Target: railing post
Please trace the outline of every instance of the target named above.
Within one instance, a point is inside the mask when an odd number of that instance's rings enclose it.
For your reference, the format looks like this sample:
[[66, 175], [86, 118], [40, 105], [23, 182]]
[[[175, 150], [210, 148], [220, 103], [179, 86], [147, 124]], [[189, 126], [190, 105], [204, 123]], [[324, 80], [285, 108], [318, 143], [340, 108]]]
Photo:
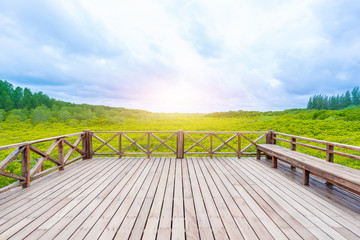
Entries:
[[291, 150], [296, 151], [296, 138], [292, 137], [291, 140]]
[[83, 160], [90, 159], [92, 158], [92, 139], [91, 132], [88, 130], [84, 130], [84, 137], [82, 141], [82, 146], [84, 153], [85, 151], [85, 157], [84, 155]]
[[[275, 134], [273, 133], [276, 131], [272, 130], [270, 130], [269, 129], [268, 134], [266, 138], [266, 144], [276, 144], [276, 141], [273, 139]], [[268, 155], [266, 155], [266, 157], [268, 160], [273, 159]]]
[[[274, 139], [273, 139], [275, 134], [273, 133], [276, 131], [272, 130], [268, 130], [268, 134], [266, 138], [266, 144], [274, 144], [273, 141], [274, 143]], [[276, 144], [276, 141], [275, 142]]]
[[150, 132], [148, 132], [147, 145], [147, 158], [150, 158]]
[[[333, 162], [334, 158], [334, 154], [331, 152], [334, 150], [334, 146], [329, 144], [328, 142], [326, 145], [326, 161], [329, 162]], [[334, 185], [331, 183], [326, 181], [326, 185], [329, 187], [331, 187]]]
[[210, 133], [210, 157], [212, 160], [213, 154], [213, 133]]
[[120, 131], [119, 136], [119, 158], [123, 157], [122, 156], [122, 134]]
[[25, 188], [30, 187], [30, 178], [31, 180], [30, 171], [30, 147], [29, 145], [25, 145], [23, 150], [22, 153], [21, 157], [22, 169], [22, 177], [26, 178], [25, 179], [25, 183], [22, 186], [22, 188]]
[[241, 134], [239, 133], [237, 133], [238, 139], [238, 157], [240, 160], [241, 156]]
[[61, 168], [60, 166], [59, 170], [64, 170], [64, 155], [63, 140], [61, 139], [58, 144], [58, 157], [59, 163], [61, 164]]
[[[292, 137], [291, 138], [291, 149], [292, 151], [296, 151], [296, 138]], [[291, 170], [295, 170], [297, 168], [291, 165]]]
[[326, 148], [326, 161], [329, 162], [333, 162], [334, 158], [334, 156], [332, 152], [334, 150], [334, 146], [329, 144], [330, 143], [327, 143]]
[[182, 159], [184, 158], [184, 134], [183, 130], [179, 130], [177, 133], [177, 158]]
[[275, 131], [272, 130], [272, 134], [271, 138], [272, 140], [272, 144], [276, 144], [276, 138], [275, 140], [276, 136]]

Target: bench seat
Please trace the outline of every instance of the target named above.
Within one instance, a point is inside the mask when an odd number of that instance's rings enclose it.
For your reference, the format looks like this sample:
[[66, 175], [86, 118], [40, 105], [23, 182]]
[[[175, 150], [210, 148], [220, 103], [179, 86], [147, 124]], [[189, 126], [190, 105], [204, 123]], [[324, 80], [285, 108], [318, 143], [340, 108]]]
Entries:
[[257, 156], [259, 160], [260, 152], [263, 152], [264, 154], [272, 157], [272, 165], [275, 169], [277, 166], [277, 160], [279, 159], [288, 163], [292, 166], [303, 170], [303, 184], [308, 186], [309, 180], [309, 175], [310, 173], [318, 177], [323, 179], [329, 183], [336, 185], [354, 193], [360, 195], [360, 171], [358, 170], [334, 163], [325, 161], [325, 160], [312, 156], [299, 152], [294, 151], [274, 144], [257, 144]]

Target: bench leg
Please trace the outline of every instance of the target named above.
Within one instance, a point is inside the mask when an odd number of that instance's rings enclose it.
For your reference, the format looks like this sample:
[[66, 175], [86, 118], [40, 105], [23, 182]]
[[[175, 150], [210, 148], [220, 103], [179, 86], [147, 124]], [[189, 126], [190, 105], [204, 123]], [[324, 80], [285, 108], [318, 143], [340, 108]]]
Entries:
[[309, 185], [309, 171], [304, 169], [303, 170], [303, 185]]
[[329, 182], [327, 182], [325, 183], [327, 187], [333, 187], [333, 184]]
[[272, 166], [273, 168], [277, 168], [277, 158], [274, 156], [272, 156]]
[[260, 152], [261, 154], [260, 150], [257, 149], [257, 156], [256, 154], [257, 160], [260, 160]]

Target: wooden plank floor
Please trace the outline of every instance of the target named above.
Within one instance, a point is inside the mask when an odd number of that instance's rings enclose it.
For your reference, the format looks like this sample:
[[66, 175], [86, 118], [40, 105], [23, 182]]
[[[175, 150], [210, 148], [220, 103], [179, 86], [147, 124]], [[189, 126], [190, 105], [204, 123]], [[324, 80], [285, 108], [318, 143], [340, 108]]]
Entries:
[[329, 189], [321, 180], [310, 178], [310, 186], [302, 186], [300, 172], [290, 170], [286, 164], [280, 164], [278, 169], [270, 168], [269, 162], [263, 159], [258, 161], [254, 158], [190, 158], [180, 159], [161, 157], [147, 158], [96, 158], [76, 163], [64, 170], [32, 183], [31, 187], [25, 190], [19, 189], [0, 194], [0, 239], [360, 239], [360, 198], [334, 187]]

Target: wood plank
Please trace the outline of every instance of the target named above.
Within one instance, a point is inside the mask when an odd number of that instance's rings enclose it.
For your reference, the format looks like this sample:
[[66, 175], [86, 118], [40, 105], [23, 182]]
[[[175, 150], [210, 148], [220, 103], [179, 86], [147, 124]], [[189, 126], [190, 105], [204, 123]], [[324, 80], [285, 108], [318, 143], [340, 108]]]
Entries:
[[[145, 207], [146, 209], [144, 216], [147, 217], [149, 208], [152, 202], [154, 194], [155, 194], [156, 188], [159, 182], [163, 166], [164, 166], [164, 158], [162, 158], [157, 168], [153, 168], [154, 174], [150, 173], [147, 179], [141, 188], [139, 192], [126, 215], [126, 217], [123, 221], [116, 233], [114, 239], [128, 239], [132, 231], [138, 231], [141, 235], [143, 227], [144, 223], [140, 223], [140, 229], [133, 229], [135, 223], [137, 219], [140, 214], [142, 207]], [[118, 223], [115, 221], [116, 225]], [[144, 217], [141, 218], [144, 219]]]
[[[25, 183], [25, 181], [18, 181], [16, 182], [15, 182], [4, 187], [0, 188], [0, 193], [3, 193], [19, 186]], [[1, 226], [1, 222], [0, 224]]]
[[292, 151], [283, 147], [275, 145], [258, 145], [258, 148], [262, 149], [269, 152], [271, 154], [277, 154], [283, 160], [287, 160], [294, 159], [298, 162], [304, 164], [309, 165], [314, 168], [324, 168], [323, 171], [326, 171], [332, 174], [338, 174], [336, 175], [342, 174], [344, 178], [350, 174], [351, 178], [348, 179], [349, 181], [354, 180], [355, 183], [358, 183], [360, 181], [359, 170], [350, 168], [348, 167], [337, 164], [326, 162], [325, 160], [299, 152]]
[[[89, 160], [76, 164], [76, 168], [69, 168], [38, 180], [28, 189], [0, 194], [0, 234], [6, 232], [0, 238], [57, 239], [91, 239], [101, 237], [116, 237], [136, 239], [158, 239], [181, 238], [191, 239], [238, 238], [244, 234], [244, 238], [283, 239], [318, 239], [356, 239], [360, 238], [360, 207], [356, 207], [360, 202], [360, 198], [345, 193], [337, 188], [327, 189], [322, 185], [323, 181], [310, 177], [312, 188], [304, 187], [296, 180], [301, 179], [300, 171], [283, 171], [290, 166], [279, 161], [278, 170], [269, 168], [270, 162], [253, 158], [216, 157], [212, 158], [188, 158], [184, 159], [166, 158], [158, 159], [158, 166], [155, 158], [136, 158], [136, 162], [128, 158], [102, 158]], [[243, 233], [245, 229], [248, 233], [256, 234], [255, 237]], [[109, 227], [111, 234], [103, 231]], [[219, 227], [224, 233], [219, 234]]]
[[[263, 184], [261, 185], [269, 187], [280, 196], [282, 200], [292, 204], [290, 205], [294, 208], [304, 216], [305, 216], [308, 221], [312, 222], [313, 225], [320, 229], [330, 237], [335, 237], [338, 239], [344, 239], [342, 235], [341, 235], [324, 221], [329, 219], [320, 218], [307, 208], [311, 208], [308, 203], [307, 206], [304, 206], [299, 203], [300, 199], [296, 198], [293, 198], [291, 194], [282, 187], [278, 186], [280, 183], [269, 178], [264, 178], [264, 174], [260, 175], [257, 175], [258, 180]], [[255, 176], [256, 172], [252, 166], [244, 165], [249, 172]]]
[[169, 159], [165, 157], [164, 165], [161, 171], [161, 176], [158, 183], [156, 187], [156, 192], [153, 192], [155, 187], [152, 187], [152, 190], [148, 192], [147, 196], [139, 215], [129, 239], [141, 239], [142, 235], [144, 239], [155, 239], [156, 237], [157, 229], [160, 217], [162, 203], [165, 192], [166, 183], [168, 175], [170, 163]]
[[[116, 166], [111, 168], [106, 174], [100, 175], [93, 184], [79, 195], [73, 198], [65, 207], [60, 210], [50, 218], [37, 228], [38, 229], [27, 237], [30, 239], [54, 239], [58, 234], [63, 229], [77, 216], [87, 207], [90, 206], [92, 201], [98, 202], [101, 199], [97, 197], [102, 194], [106, 195], [111, 189], [114, 185], [112, 184], [114, 180], [123, 170], [126, 165], [119, 162]], [[46, 230], [45, 234], [42, 233]]]
[[210, 221], [213, 232], [216, 239], [228, 239], [229, 237], [227, 232], [222, 222], [221, 217], [219, 213], [213, 198], [212, 198], [211, 194], [204, 177], [197, 163], [197, 162], [196, 158], [191, 158], [190, 160], [192, 163], [196, 173], [200, 188], [201, 192], [201, 195], [195, 196], [193, 196], [203, 200], [206, 207], [206, 210], [208, 214], [209, 221]]
[[[11, 236], [20, 231], [23, 236], [18, 238], [23, 238], [32, 231], [38, 226], [45, 220], [50, 217], [72, 200], [72, 195], [74, 197], [82, 192], [88, 186], [95, 181], [94, 176], [99, 173], [99, 169], [94, 169], [94, 171], [89, 171], [86, 177], [78, 180], [79, 181], [74, 181], [74, 185], [64, 189], [63, 192], [57, 192], [58, 196], [55, 196], [52, 198], [40, 200], [37, 204], [39, 206], [29, 207], [28, 206], [27, 210], [21, 212], [7, 221], [6, 224], [10, 225], [10, 228], [3, 224], [0, 228], [0, 238], [6, 238]], [[105, 172], [112, 167], [113, 164], [109, 164], [106, 168], [99, 168]]]
[[295, 166], [308, 171], [332, 183], [334, 183], [340, 186], [353, 191], [360, 194], [360, 177], [359, 170], [353, 169], [339, 165], [334, 163], [330, 163], [317, 158], [302, 153], [296, 152], [283, 148], [279, 146], [274, 147], [270, 147], [266, 146], [266, 149], [272, 149], [270, 150], [264, 150], [263, 145], [258, 147], [264, 151], [268, 151], [269, 154], [275, 157], [277, 157]]
[[99, 239], [113, 239], [119, 229], [122, 225], [122, 223], [131, 209], [133, 205], [135, 206], [140, 205], [149, 187], [156, 172], [158, 166], [160, 162], [159, 157], [154, 159], [148, 159], [149, 163], [148, 165], [150, 166], [149, 171], [145, 172], [146, 174], [142, 173], [142, 174], [139, 178], [137, 183], [133, 187], [131, 191], [122, 204], [117, 210], [102, 233]]
[[192, 190], [194, 204], [196, 212], [196, 216], [199, 227], [199, 234], [201, 239], [215, 239], [210, 223], [207, 211], [203, 200], [202, 195], [200, 188], [199, 183], [197, 179], [193, 163], [191, 159], [192, 158], [186, 158]]
[[[241, 231], [249, 231], [249, 229], [255, 233], [259, 239], [287, 239], [287, 238], [271, 219], [261, 209], [251, 196], [246, 196], [244, 189], [243, 188], [241, 192], [245, 195], [245, 198], [240, 194], [227, 178], [226, 175], [231, 174], [225, 170], [225, 176], [223, 173], [215, 164], [214, 161], [203, 159], [204, 162], [214, 180], [214, 184], [216, 183], [223, 196], [224, 199], [231, 210], [233, 216], [240, 217], [240, 220], [244, 219], [246, 222], [239, 225], [239, 229], [246, 228]], [[268, 230], [264, 227], [268, 224]], [[270, 233], [271, 230], [272, 236]]]
[[104, 238], [107, 234], [112, 235], [116, 229], [111, 229], [109, 224], [113, 219], [117, 218], [121, 220], [119, 223], [120, 224], [130, 205], [135, 197], [152, 166], [155, 162], [155, 159], [149, 159], [146, 163], [141, 169], [131, 176], [127, 183], [120, 193], [116, 197], [103, 213], [96, 223], [87, 234], [84, 239], [90, 239], [99, 238], [102, 233]]
[[[282, 176], [274, 175], [270, 172], [266, 171], [263, 167], [257, 164], [252, 164], [252, 161], [246, 160], [249, 161], [249, 165], [256, 166], [257, 171], [268, 175], [273, 181], [280, 182], [285, 192], [289, 196], [293, 194], [295, 199], [304, 206], [306, 206], [311, 212], [315, 214], [322, 219], [329, 225], [335, 229], [338, 228], [346, 235], [351, 235], [351, 233], [346, 234], [346, 229], [351, 231], [356, 234], [360, 237], [360, 228], [352, 223], [355, 219], [351, 218], [352, 222], [343, 217], [345, 213], [333, 206], [329, 208], [330, 207], [325, 207], [326, 203], [323, 199], [317, 197], [305, 190], [306, 188], [300, 186], [292, 183], [283, 184], [283, 180], [286, 180]], [[342, 226], [346, 228], [342, 230]]]
[[[258, 239], [258, 238], [242, 213], [237, 206], [235, 202], [227, 191], [224, 187], [220, 182], [215, 183], [210, 174], [208, 170], [204, 164], [201, 158], [197, 158], [197, 163], [202, 170], [205, 179], [218, 210], [225, 228], [231, 240], [235, 238], [240, 239]], [[227, 195], [222, 196], [220, 192]]]
[[83, 239], [93, 227], [106, 211], [108, 208], [114, 206], [114, 199], [122, 200], [120, 197], [125, 198], [126, 194], [123, 193], [126, 191], [126, 185], [128, 189], [132, 183], [132, 179], [136, 179], [136, 177], [141, 173], [148, 162], [143, 158], [139, 159], [133, 159], [133, 162], [137, 164], [131, 166], [131, 170], [126, 174], [116, 186], [110, 194], [105, 197], [105, 198], [96, 208], [86, 219], [77, 230], [73, 233], [70, 239]]
[[[328, 209], [332, 209], [336, 213], [340, 214], [349, 221], [355, 223], [359, 223], [355, 219], [353, 215], [360, 215], [360, 199], [358, 196], [354, 195], [335, 187], [331, 189], [324, 186], [324, 185], [321, 179], [312, 177], [312, 187], [304, 189], [301, 188], [299, 193], [303, 194], [303, 196], [307, 196], [307, 194], [311, 193], [311, 196], [315, 197], [320, 203], [321, 200], [321, 205]], [[288, 179], [295, 180], [289, 182], [291, 185], [298, 186], [296, 180], [301, 179], [302, 175], [299, 170], [291, 172], [292, 171], [288, 171], [288, 165], [285, 163], [281, 163], [279, 173], [282, 175], [279, 177], [284, 177]], [[259, 161], [265, 169], [269, 167], [267, 161]]]
[[177, 239], [181, 240], [181, 239], [185, 240], [185, 235], [184, 216], [184, 212], [183, 191], [182, 174], [182, 170], [181, 159], [176, 159], [175, 181], [174, 197], [173, 201], [172, 226], [172, 230], [171, 239], [173, 240]]
[[185, 223], [185, 227], [186, 239], [189, 240], [198, 240], [200, 236], [198, 223], [197, 222], [196, 214], [193, 196], [193, 193], [191, 185], [188, 167], [186, 159], [182, 159], [181, 164], [182, 162], [183, 183], [184, 201]]
[[160, 217], [160, 222], [159, 222], [157, 239], [170, 239], [171, 237], [171, 229], [172, 217], [173, 201], [174, 189], [175, 179], [176, 159], [172, 158], [170, 160], [171, 162], [168, 179], [164, 196], [162, 209]]
[[[23, 189], [16, 189], [11, 192], [7, 192], [0, 195], [4, 197], [0, 199], [0, 218], [3, 214], [2, 213], [11, 206], [15, 208], [23, 205], [17, 203], [21, 201], [26, 198], [32, 197], [33, 198], [41, 194], [43, 195], [45, 191], [53, 188], [59, 185], [59, 179], [63, 178], [62, 174], [57, 173], [57, 174], [45, 177], [47, 178], [41, 178], [48, 181], [33, 181], [31, 188]], [[66, 174], [71, 178], [75, 173], [75, 175], [83, 171], [87, 166], [87, 164], [83, 162], [75, 167], [70, 166], [66, 168]], [[37, 191], [41, 189], [43, 191]]]
[[[240, 165], [241, 161], [235, 162], [228, 158], [224, 159], [220, 159], [226, 168], [248, 192], [250, 192], [252, 196], [261, 196], [261, 198], [253, 198], [260, 204], [262, 201], [261, 207], [272, 214], [274, 210], [284, 221], [284, 222], [274, 214], [270, 215], [273, 220], [277, 222], [278, 225], [283, 226], [283, 232], [289, 225], [301, 236], [305, 239], [316, 239], [309, 231], [310, 228], [312, 232], [316, 231], [316, 227], [308, 220], [287, 202], [283, 200], [270, 188], [265, 185], [260, 181], [258, 181], [255, 176], [242, 167], [243, 164]], [[326, 234], [323, 233], [318, 235], [320, 237], [326, 238]], [[272, 212], [271, 208], [274, 209]], [[267, 204], [272, 204], [268, 206]], [[263, 197], [263, 201], [261, 200]]]
[[[31, 239], [41, 239], [45, 233], [45, 240], [47, 235], [55, 236], [58, 232], [58, 226], [56, 223], [65, 216], [67, 212], [72, 210], [74, 206], [76, 206], [81, 203], [85, 196], [91, 196], [91, 193], [97, 190], [96, 186], [101, 183], [106, 178], [106, 174], [102, 174], [104, 176], [97, 179], [96, 175], [89, 179], [81, 185], [75, 186], [69, 189], [69, 195], [62, 195], [49, 201], [48, 199], [44, 199], [43, 203], [45, 203], [43, 207], [42, 207], [32, 214], [29, 218], [33, 220], [32, 222], [27, 224], [27, 226], [23, 228], [12, 237], [22, 239], [24, 238]], [[122, 165], [118, 163], [109, 164], [109, 167], [103, 170], [110, 173], [116, 170]], [[101, 174], [102, 168], [99, 168], [95, 174]], [[89, 188], [89, 186], [93, 187], [95, 188]], [[49, 234], [49, 229], [51, 230]]]
[[[53, 184], [49, 183], [46, 185], [47, 181], [41, 182], [45, 184], [34, 184], [29, 191], [23, 190], [18, 192], [14, 194], [14, 198], [6, 199], [9, 200], [0, 205], [0, 217], [2, 218], [11, 219], [17, 215], [15, 214], [25, 214], [22, 212], [30, 208], [35, 208], [37, 202], [45, 198], [50, 198], [52, 193], [56, 193], [56, 191], [60, 190], [64, 190], [71, 185], [68, 184], [73, 182], [72, 181], [77, 179], [80, 180], [83, 176], [87, 176], [91, 171], [88, 174], [85, 170], [89, 165], [85, 164], [77, 169], [73, 168], [72, 171], [67, 172], [68, 176], [69, 177], [65, 178], [64, 174], [58, 174], [56, 178], [54, 178]], [[24, 193], [21, 195], [22, 191]]]
[[[220, 178], [223, 179], [227, 178], [229, 181], [227, 188], [228, 188], [231, 195], [238, 199], [238, 195], [241, 197], [256, 215], [271, 234], [275, 239], [283, 239], [285, 234], [287, 238], [294, 239], [302, 239], [290, 226], [283, 218], [279, 215], [277, 207], [273, 203], [270, 207], [270, 202], [267, 198], [269, 197], [265, 193], [260, 195], [253, 190], [249, 184], [241, 178], [238, 180], [236, 175], [222, 162], [217, 160], [210, 162], [211, 164], [218, 173]], [[296, 226], [299, 222], [295, 222], [292, 226]], [[257, 232], [257, 227], [255, 226], [252, 228]], [[236, 189], [237, 193], [231, 190], [232, 188]], [[249, 224], [254, 224], [251, 220]], [[244, 202], [241, 206], [245, 206]], [[251, 214], [246, 214], [247, 217]], [[258, 235], [262, 234], [259, 231]], [[307, 239], [310, 239], [307, 235]], [[283, 213], [285, 211], [282, 209]]]
[[[110, 182], [102, 192], [97, 196], [89, 203], [87, 205], [76, 217], [72, 210], [71, 215], [67, 214], [64, 218], [66, 221], [61, 220], [56, 226], [59, 230], [57, 235], [55, 239], [69, 239], [73, 234], [80, 226], [84, 228], [84, 221], [88, 219], [88, 217], [92, 215], [97, 209], [99, 207], [106, 201], [106, 199], [110, 197], [112, 199], [117, 193], [115, 190], [117, 186], [119, 186], [121, 182], [127, 174], [130, 174], [133, 170], [138, 168], [142, 162], [140, 161], [134, 161], [134, 159], [130, 159], [127, 161], [122, 162], [121, 167], [117, 172], [116, 178]], [[61, 231], [61, 225], [66, 226]], [[79, 206], [76, 207], [79, 208]]]

